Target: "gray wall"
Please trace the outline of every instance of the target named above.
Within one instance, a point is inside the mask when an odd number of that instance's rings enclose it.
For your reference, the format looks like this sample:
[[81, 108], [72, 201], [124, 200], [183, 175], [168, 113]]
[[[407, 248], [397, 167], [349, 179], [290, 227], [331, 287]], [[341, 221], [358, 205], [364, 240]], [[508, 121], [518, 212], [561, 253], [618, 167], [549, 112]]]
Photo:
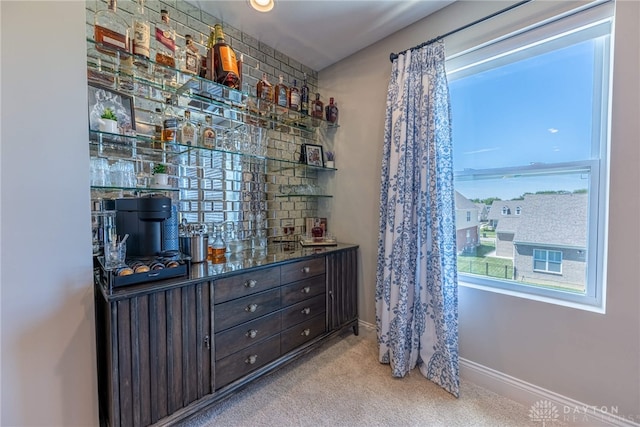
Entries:
[[[460, 286], [460, 355], [465, 359], [590, 405], [617, 406], [621, 416], [640, 418], [640, 366], [639, 253], [640, 223], [636, 215], [640, 208], [639, 173], [639, 102], [640, 2], [618, 1], [617, 12], [612, 126], [609, 236], [607, 282], [607, 313], [599, 314]], [[370, 323], [376, 322], [374, 304], [380, 172], [387, 87], [390, 73], [389, 53], [400, 51], [505, 7], [507, 2], [459, 1], [334, 65], [319, 72], [320, 90], [330, 89], [340, 102], [341, 128], [336, 137], [336, 155], [339, 168], [332, 215], [339, 218], [336, 233], [343, 239], [361, 244], [360, 314], [362, 319]], [[517, 26], [540, 18], [510, 12], [493, 23], [505, 19]], [[461, 47], [453, 36], [445, 42], [447, 49]], [[567, 7], [569, 2], [560, 2], [557, 7]], [[550, 2], [535, 2], [547, 7]]]
[[95, 349], [89, 203], [89, 187], [85, 26], [84, 2], [4, 2], [0, 4], [1, 24], [1, 85], [2, 90], [0, 191], [1, 195], [1, 294], [2, 403], [0, 424], [4, 426], [48, 425], [53, 426], [84, 426], [97, 424], [97, 384], [95, 370]]

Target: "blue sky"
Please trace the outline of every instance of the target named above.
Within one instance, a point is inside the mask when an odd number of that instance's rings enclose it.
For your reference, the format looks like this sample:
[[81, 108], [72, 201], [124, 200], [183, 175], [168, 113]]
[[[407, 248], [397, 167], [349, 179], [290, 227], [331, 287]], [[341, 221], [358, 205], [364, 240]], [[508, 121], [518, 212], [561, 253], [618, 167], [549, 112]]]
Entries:
[[[594, 65], [594, 50], [592, 40], [581, 43], [456, 80], [450, 79], [449, 86], [452, 108], [452, 118], [455, 170], [526, 166], [538, 162], [547, 164], [591, 159], [591, 137], [593, 113]], [[503, 179], [458, 182], [455, 187], [468, 198], [483, 198], [496, 196], [506, 200], [525, 193], [545, 190], [571, 190], [587, 188], [587, 180], [578, 174], [559, 177]]]

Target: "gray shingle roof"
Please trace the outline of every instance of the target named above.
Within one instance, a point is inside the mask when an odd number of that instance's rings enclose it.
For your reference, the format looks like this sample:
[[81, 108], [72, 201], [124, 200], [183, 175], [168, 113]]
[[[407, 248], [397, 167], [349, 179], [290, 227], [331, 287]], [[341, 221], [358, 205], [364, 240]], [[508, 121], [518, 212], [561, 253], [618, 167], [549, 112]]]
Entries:
[[[524, 244], [544, 244], [568, 247], [586, 248], [586, 239], [588, 204], [588, 194], [536, 194], [525, 196], [524, 200], [504, 201], [494, 201], [489, 214], [489, 219], [497, 220], [496, 232], [510, 232], [515, 233], [514, 242]], [[502, 215], [503, 206], [511, 210], [509, 215]], [[521, 209], [521, 214], [516, 216], [515, 212], [518, 205]]]
[[478, 210], [478, 207], [472, 202], [465, 197], [460, 193], [457, 191], [455, 191], [455, 203], [456, 209], [474, 210]]
[[525, 195], [526, 209], [523, 207], [522, 217], [514, 239], [515, 243], [544, 243], [553, 245], [573, 247], [586, 248], [587, 233], [588, 199], [588, 194], [555, 194], [551, 195]]

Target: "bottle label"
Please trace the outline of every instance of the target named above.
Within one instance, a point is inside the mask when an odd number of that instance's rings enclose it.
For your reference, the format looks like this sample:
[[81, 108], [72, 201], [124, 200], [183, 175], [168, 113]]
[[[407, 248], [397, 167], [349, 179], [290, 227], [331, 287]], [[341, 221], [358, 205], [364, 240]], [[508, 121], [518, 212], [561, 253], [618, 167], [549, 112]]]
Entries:
[[298, 110], [300, 105], [300, 96], [298, 92], [291, 91], [290, 100], [290, 108], [295, 109], [293, 110]]
[[195, 145], [194, 142], [195, 130], [193, 126], [185, 125], [182, 129], [181, 137], [181, 141], [183, 144], [190, 145]]
[[198, 72], [199, 59], [197, 54], [194, 53], [189, 50], [187, 50], [185, 54], [185, 67], [184, 71], [194, 74], [197, 74]]
[[150, 58], [150, 25], [146, 22], [135, 21], [133, 26], [134, 28], [133, 51], [134, 54], [142, 56], [146, 58]]
[[163, 128], [162, 140], [165, 141], [175, 141], [176, 137], [176, 132], [175, 128], [165, 128], [164, 130]]
[[216, 134], [214, 130], [209, 128], [208, 128], [203, 131], [203, 138], [202, 144], [206, 147], [212, 148], [215, 146], [215, 142]]
[[283, 87], [279, 87], [277, 101], [278, 106], [287, 107], [287, 92], [285, 88]]
[[171, 31], [166, 31], [166, 32], [161, 29], [156, 27], [156, 40], [159, 42], [171, 52], [175, 53], [175, 41], [172, 37]]
[[237, 65], [237, 60], [234, 51], [230, 47], [226, 46], [220, 46], [219, 52], [220, 52], [220, 62], [223, 70], [229, 72], [234, 72], [237, 76], [238, 72]]
[[94, 29], [94, 34], [96, 43], [101, 44], [108, 48], [113, 48], [119, 50], [127, 51], [127, 39], [126, 35], [124, 35], [110, 29], [97, 25], [96, 25]]

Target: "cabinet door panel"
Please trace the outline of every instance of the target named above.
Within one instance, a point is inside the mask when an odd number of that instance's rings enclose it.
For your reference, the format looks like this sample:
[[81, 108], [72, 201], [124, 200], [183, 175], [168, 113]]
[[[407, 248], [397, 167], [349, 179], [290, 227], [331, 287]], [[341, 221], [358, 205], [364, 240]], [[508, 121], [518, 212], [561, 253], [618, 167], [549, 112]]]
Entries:
[[282, 283], [285, 284], [322, 274], [325, 272], [325, 262], [323, 257], [319, 258], [316, 258], [294, 262], [289, 264], [283, 265], [281, 268], [281, 275]]
[[338, 329], [351, 321], [357, 320], [358, 316], [357, 285], [358, 277], [357, 248], [328, 254], [326, 258], [327, 262], [327, 278], [329, 298], [329, 302], [328, 309], [330, 330]]
[[114, 425], [133, 426], [152, 424], [203, 396], [212, 392], [211, 366], [211, 351], [205, 344], [205, 337], [210, 335], [210, 283], [203, 283], [114, 302], [117, 339], [116, 351], [118, 364], [116, 383], [120, 418]]

